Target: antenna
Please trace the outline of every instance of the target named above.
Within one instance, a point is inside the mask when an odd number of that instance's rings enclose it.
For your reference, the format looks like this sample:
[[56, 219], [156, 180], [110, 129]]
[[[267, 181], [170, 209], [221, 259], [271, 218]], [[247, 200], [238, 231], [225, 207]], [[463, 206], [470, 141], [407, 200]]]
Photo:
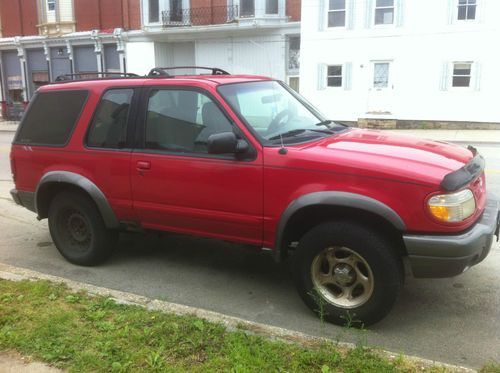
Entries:
[[280, 135], [281, 148], [279, 150], [279, 154], [283, 155], [287, 154], [288, 150], [284, 145], [282, 134], [280, 132], [279, 137]]

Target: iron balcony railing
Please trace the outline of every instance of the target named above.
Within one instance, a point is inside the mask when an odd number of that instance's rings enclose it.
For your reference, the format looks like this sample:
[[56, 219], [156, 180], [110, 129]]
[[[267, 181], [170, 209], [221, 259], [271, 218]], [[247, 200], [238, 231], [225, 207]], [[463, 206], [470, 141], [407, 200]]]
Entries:
[[166, 11], [162, 11], [162, 24], [164, 28], [183, 26], [193, 26], [204, 25], [221, 24], [233, 22], [238, 18], [238, 7], [236, 4], [231, 6], [217, 6], [211, 7], [191, 8], [185, 9], [179, 8]]

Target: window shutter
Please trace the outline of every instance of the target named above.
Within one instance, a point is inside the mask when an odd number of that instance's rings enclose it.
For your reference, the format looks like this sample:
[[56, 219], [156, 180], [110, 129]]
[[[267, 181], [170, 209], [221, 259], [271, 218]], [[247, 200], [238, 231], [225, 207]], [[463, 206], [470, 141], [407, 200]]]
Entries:
[[352, 29], [354, 28], [355, 14], [356, 11], [355, 6], [355, 1], [357, 0], [347, 0], [346, 8], [347, 12], [346, 27], [348, 29]]
[[367, 0], [366, 3], [365, 25], [366, 28], [371, 28], [371, 27], [373, 23], [373, 15], [374, 5], [373, 0]]
[[476, 91], [480, 91], [481, 87], [481, 65], [479, 62], [475, 62], [474, 65], [474, 77], [475, 83], [474, 87]]
[[318, 78], [317, 84], [318, 82], [317, 88], [318, 90], [322, 90], [326, 89], [327, 85], [327, 65], [325, 64], [318, 64], [318, 75], [317, 80]]
[[457, 0], [448, 0], [448, 8], [447, 12], [448, 18], [448, 24], [453, 24], [455, 20], [454, 21], [455, 13], [455, 7], [457, 3]]
[[344, 90], [351, 90], [352, 88], [352, 70], [353, 64], [352, 62], [348, 62], [344, 64]]
[[442, 71], [440, 85], [440, 90], [443, 91], [447, 91], [449, 87], [449, 69], [449, 64], [448, 62], [444, 62], [442, 67]]
[[327, 13], [326, 15], [327, 9], [327, 3], [326, 5], [327, 0], [319, 0], [319, 12], [318, 17], [319, 15], [318, 23], [319, 31], [323, 31], [326, 29], [327, 25], [326, 26], [327, 18]]
[[396, 18], [396, 26], [401, 27], [403, 24], [404, 20], [405, 8], [404, 9], [405, 4], [405, 0], [396, 0], [396, 13], [397, 11]]

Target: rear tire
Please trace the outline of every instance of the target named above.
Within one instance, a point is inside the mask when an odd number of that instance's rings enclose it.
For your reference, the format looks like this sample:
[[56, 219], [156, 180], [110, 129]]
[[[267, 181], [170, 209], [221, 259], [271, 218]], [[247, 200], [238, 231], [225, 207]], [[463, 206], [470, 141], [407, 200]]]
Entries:
[[305, 234], [300, 241], [292, 262], [294, 281], [299, 294], [308, 307], [325, 320], [340, 325], [356, 326], [371, 325], [385, 317], [393, 307], [400, 290], [404, 271], [401, 259], [389, 240], [377, 232], [367, 227], [351, 222], [333, 221], [318, 225]]
[[52, 238], [58, 250], [65, 259], [74, 264], [85, 266], [92, 266], [103, 262], [111, 256], [118, 237], [118, 232], [109, 230], [105, 226], [103, 219], [93, 200], [82, 193], [67, 191], [59, 194], [55, 196], [50, 205], [48, 214], [49, 228]]

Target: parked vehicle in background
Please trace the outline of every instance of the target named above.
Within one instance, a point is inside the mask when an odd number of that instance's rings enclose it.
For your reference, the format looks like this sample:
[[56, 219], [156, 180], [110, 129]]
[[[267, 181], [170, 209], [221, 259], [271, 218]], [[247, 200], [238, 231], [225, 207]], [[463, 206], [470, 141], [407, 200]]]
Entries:
[[486, 258], [499, 227], [499, 201], [485, 192], [484, 159], [474, 148], [354, 128], [329, 120], [285, 84], [265, 77], [228, 74], [218, 68], [210, 68], [208, 75], [173, 76], [166, 69], [154, 68], [148, 77], [125, 76], [84, 81], [67, 81], [40, 88], [27, 111], [12, 145], [11, 163], [15, 187], [11, 194], [17, 203], [37, 213], [39, 219], [48, 218], [51, 235], [60, 253], [70, 262], [80, 265], [94, 265], [110, 258], [120, 230], [153, 230], [177, 232], [243, 243], [270, 250], [278, 261], [290, 258], [295, 284], [302, 299], [314, 311], [321, 309], [326, 320], [343, 325], [346, 317], [367, 325], [379, 321], [390, 311], [402, 286], [407, 268], [416, 277], [447, 277], [457, 275]]

